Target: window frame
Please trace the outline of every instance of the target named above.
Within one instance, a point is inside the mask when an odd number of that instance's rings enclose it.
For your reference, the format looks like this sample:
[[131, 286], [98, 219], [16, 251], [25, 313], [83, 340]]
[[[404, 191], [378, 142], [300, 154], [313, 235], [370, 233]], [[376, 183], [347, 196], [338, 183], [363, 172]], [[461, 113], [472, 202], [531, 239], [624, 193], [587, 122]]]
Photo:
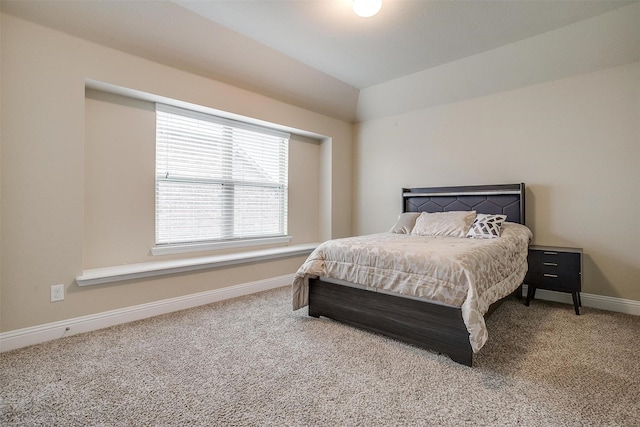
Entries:
[[[151, 251], [153, 255], [210, 250], [217, 249], [285, 243], [291, 241], [292, 237], [287, 235], [288, 223], [288, 154], [290, 139], [289, 133], [274, 129], [218, 116], [198, 111], [187, 109], [161, 103], [156, 103], [156, 153], [154, 182], [155, 186], [155, 245]], [[195, 177], [188, 178], [180, 177], [161, 176], [158, 163], [159, 131], [159, 119], [158, 112], [170, 114], [212, 123], [217, 126], [242, 131], [256, 132], [265, 135], [282, 139], [278, 148], [278, 167], [283, 169], [278, 169], [280, 177], [278, 183], [240, 180], [225, 174], [233, 174], [233, 136], [229, 137], [230, 145], [220, 145], [223, 153], [222, 163], [226, 166], [221, 166], [225, 175], [218, 179]], [[191, 238], [186, 238], [182, 241], [167, 241], [159, 238], [159, 211], [160, 207], [159, 194], [159, 186], [164, 181], [192, 183], [196, 185], [220, 185], [225, 193], [234, 192], [238, 187], [263, 186], [276, 189], [281, 193], [282, 200], [279, 206], [278, 229], [276, 234], [262, 234], [250, 236], [234, 235], [234, 217], [237, 213], [235, 208], [225, 210], [231, 217], [223, 216], [221, 222], [222, 232], [220, 238], [203, 240], [194, 233]], [[230, 197], [222, 197], [225, 202], [234, 203], [235, 194]]]

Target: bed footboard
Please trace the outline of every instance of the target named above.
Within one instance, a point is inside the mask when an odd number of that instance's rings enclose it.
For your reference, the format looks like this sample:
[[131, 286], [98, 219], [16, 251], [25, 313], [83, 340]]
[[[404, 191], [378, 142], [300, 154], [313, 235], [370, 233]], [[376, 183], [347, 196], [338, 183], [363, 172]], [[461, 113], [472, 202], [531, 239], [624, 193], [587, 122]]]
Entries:
[[469, 341], [469, 334], [463, 321], [460, 309], [430, 303], [326, 282], [319, 279], [309, 279], [309, 315], [315, 317], [323, 316], [429, 350], [448, 355], [452, 360], [467, 366], [472, 366], [472, 350]]

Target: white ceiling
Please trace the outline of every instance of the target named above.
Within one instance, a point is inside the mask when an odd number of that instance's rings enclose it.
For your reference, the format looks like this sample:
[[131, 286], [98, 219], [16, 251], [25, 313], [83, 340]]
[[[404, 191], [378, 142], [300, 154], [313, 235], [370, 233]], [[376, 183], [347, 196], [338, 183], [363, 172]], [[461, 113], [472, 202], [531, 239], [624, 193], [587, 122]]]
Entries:
[[350, 10], [349, 0], [286, 0], [144, 1], [82, 0], [76, 1], [0, 0], [2, 12], [144, 58], [227, 83], [343, 120], [354, 121], [360, 91], [365, 88], [433, 68], [542, 34], [638, 1], [596, 0], [384, 0], [381, 12], [372, 18], [360, 18]]
[[226, 27], [272, 48], [360, 89], [480, 53], [586, 19], [628, 4], [622, 1], [576, 0], [479, 0], [383, 0], [383, 7], [380, 13], [370, 18], [362, 18], [355, 15], [351, 9], [350, 0], [228, 0], [206, 1], [172, 0], [184, 7]]

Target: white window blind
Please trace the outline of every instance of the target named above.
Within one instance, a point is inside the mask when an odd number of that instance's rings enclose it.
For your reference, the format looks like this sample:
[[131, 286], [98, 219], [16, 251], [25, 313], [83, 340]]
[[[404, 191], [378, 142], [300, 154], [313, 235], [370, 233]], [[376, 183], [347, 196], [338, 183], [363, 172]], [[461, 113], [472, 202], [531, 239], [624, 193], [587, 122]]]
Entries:
[[156, 104], [156, 245], [212, 242], [282, 236], [287, 234], [288, 156], [289, 134], [279, 131], [161, 104]]

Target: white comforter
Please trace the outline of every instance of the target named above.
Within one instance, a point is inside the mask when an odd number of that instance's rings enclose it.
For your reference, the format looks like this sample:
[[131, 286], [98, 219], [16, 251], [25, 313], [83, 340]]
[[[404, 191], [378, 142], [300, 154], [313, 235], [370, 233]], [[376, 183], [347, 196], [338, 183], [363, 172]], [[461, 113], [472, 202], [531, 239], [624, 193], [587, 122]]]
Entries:
[[293, 309], [297, 310], [308, 304], [308, 277], [324, 277], [337, 279], [392, 293], [419, 298], [461, 308], [462, 316], [470, 336], [470, 343], [474, 352], [479, 351], [488, 339], [484, 315], [492, 303], [510, 294], [521, 284], [527, 270], [527, 250], [532, 234], [528, 227], [513, 223], [504, 223], [501, 237], [494, 239], [479, 239], [444, 237], [428, 237], [415, 235], [384, 233], [328, 241], [317, 247], [297, 272], [293, 284]]

